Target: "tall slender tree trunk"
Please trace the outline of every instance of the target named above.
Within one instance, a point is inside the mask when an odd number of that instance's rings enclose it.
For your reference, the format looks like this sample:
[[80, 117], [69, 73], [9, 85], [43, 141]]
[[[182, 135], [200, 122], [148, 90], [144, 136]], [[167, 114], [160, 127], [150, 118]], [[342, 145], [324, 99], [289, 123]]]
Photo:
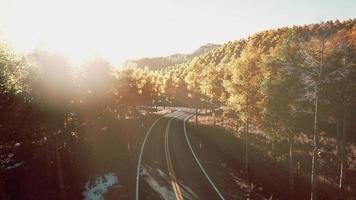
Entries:
[[143, 129], [144, 125], [144, 115], [142, 115], [140, 114], [141, 126]]
[[249, 121], [247, 120], [245, 124], [245, 171], [247, 175], [248, 181], [249, 179], [249, 175], [250, 171], [249, 173], [250, 168], [249, 157], [249, 144], [250, 146], [249, 141]]
[[195, 111], [196, 115], [195, 113], [195, 120], [197, 125], [198, 123], [198, 108], [196, 108], [196, 113]]
[[216, 123], [216, 116], [215, 107], [213, 106], [211, 110], [211, 114], [213, 118], [213, 124], [215, 127]]
[[317, 170], [317, 166], [318, 146], [317, 148], [318, 140], [318, 136], [319, 132], [318, 127], [319, 126], [318, 121], [319, 121], [318, 118], [318, 86], [315, 86], [315, 102], [314, 121], [313, 142], [313, 151], [312, 160], [311, 179], [311, 194], [310, 198], [311, 200], [315, 200], [316, 198], [316, 194]]
[[52, 175], [52, 170], [53, 152], [53, 147], [54, 143], [53, 142], [52, 137], [48, 137], [47, 143], [46, 146], [46, 167], [47, 183], [50, 189], [47, 192], [50, 198], [53, 198], [54, 192], [53, 188]]
[[314, 88], [314, 92], [315, 98], [314, 96], [315, 104], [314, 121], [313, 142], [313, 154], [312, 159], [311, 180], [311, 194], [310, 199], [312, 200], [316, 200], [316, 188], [317, 180], [318, 154], [318, 144], [319, 136], [318, 138], [319, 130], [319, 121], [318, 117], [319, 113], [318, 114], [319, 98], [319, 91], [321, 86], [321, 82], [324, 64], [324, 48], [326, 40], [326, 36], [325, 38], [323, 38], [320, 50], [320, 56], [321, 54], [320, 60], [320, 64], [318, 74], [318, 78], [315, 84]]
[[48, 179], [48, 181], [51, 176], [51, 146], [49, 138], [48, 138], [46, 146], [46, 174]]
[[342, 130], [343, 124], [342, 126], [343, 120], [343, 116], [341, 111], [338, 111], [337, 117], [336, 128], [336, 154], [338, 166], [337, 169], [339, 174], [338, 175], [338, 180], [339, 178], [338, 185], [339, 189], [342, 189], [342, 186], [340, 186], [340, 174], [342, 163], [341, 153], [342, 149], [341, 147], [342, 133], [343, 132]]
[[5, 184], [4, 175], [4, 171], [1, 167], [0, 169], [0, 198], [4, 200], [6, 200], [7, 197], [5, 189]]
[[63, 174], [62, 161], [60, 153], [60, 143], [61, 145], [60, 135], [57, 135], [56, 142], [56, 150], [55, 148], [56, 153], [56, 157], [57, 169], [57, 173], [59, 189], [59, 199], [63, 200], [64, 198], [65, 200], [65, 194], [64, 179]]
[[349, 120], [348, 121], [349, 115], [349, 108], [346, 104], [345, 106], [344, 114], [343, 118], [342, 135], [342, 136], [340, 144], [340, 166], [339, 185], [339, 189], [343, 189], [345, 177], [346, 165], [346, 158], [345, 160], [346, 154], [346, 141], [348, 124]]
[[294, 165], [294, 134], [290, 131], [288, 135], [289, 139], [289, 182], [288, 180], [289, 186], [289, 199], [294, 199]]
[[336, 128], [336, 138], [337, 142], [336, 146], [337, 160], [339, 163], [341, 160], [340, 154], [341, 150], [340, 146], [341, 146], [342, 130], [342, 116], [340, 112], [339, 112], [337, 117]]

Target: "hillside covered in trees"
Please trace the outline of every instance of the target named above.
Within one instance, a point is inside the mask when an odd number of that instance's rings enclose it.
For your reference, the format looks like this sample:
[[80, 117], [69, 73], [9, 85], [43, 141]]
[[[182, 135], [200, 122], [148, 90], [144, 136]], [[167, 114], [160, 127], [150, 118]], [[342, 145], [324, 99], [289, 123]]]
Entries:
[[142, 68], [147, 67], [152, 70], [157, 70], [176, 65], [186, 63], [192, 60], [193, 58], [204, 54], [215, 48], [219, 47], [221, 45], [208, 43], [202, 46], [190, 54], [176, 54], [164, 57], [163, 57], [141, 58], [136, 60], [130, 60], [123, 63], [121, 67], [125, 68], [130, 67], [135, 67]]
[[[305, 173], [310, 174], [311, 196], [316, 195], [316, 184], [325, 178], [341, 190], [345, 190], [346, 183], [351, 174], [355, 172], [355, 134], [356, 88], [355, 60], [356, 46], [356, 20], [350, 20], [342, 22], [337, 20], [323, 23], [264, 31], [254, 34], [247, 38], [230, 42], [203, 55], [195, 58], [190, 63], [167, 70], [171, 75], [166, 82], [170, 84], [170, 79], [178, 80], [176, 86], [185, 83], [190, 101], [180, 100], [181, 95], [171, 95], [176, 97], [173, 102], [189, 102], [190, 106], [201, 108], [210, 107], [213, 111], [217, 108], [222, 108], [225, 117], [234, 119], [236, 127], [244, 127], [245, 153], [246, 160], [245, 172], [249, 171], [249, 147], [250, 133], [260, 130], [267, 139], [267, 143], [283, 140], [289, 140], [289, 183], [291, 192], [293, 192], [295, 167], [294, 148], [295, 138], [305, 134], [309, 140], [311, 160], [310, 169]], [[326, 168], [334, 170], [334, 178], [322, 173]], [[327, 147], [320, 144], [326, 141], [325, 137], [336, 141]], [[175, 93], [170, 89], [166, 93]], [[331, 152], [326, 148], [334, 148]], [[163, 69], [162, 74], [168, 74]], [[177, 88], [177, 93], [182, 92]]]
[[[338, 21], [264, 31], [254, 34], [247, 38], [228, 43], [205, 54], [195, 58], [190, 63], [167, 70], [172, 75], [166, 80], [176, 79], [187, 84], [187, 91], [190, 101], [189, 105], [198, 108], [210, 107], [214, 112], [216, 108], [222, 108], [226, 117], [235, 119], [235, 126], [244, 128], [245, 152], [246, 161], [245, 172], [249, 172], [249, 147], [250, 133], [259, 130], [263, 132], [269, 144], [281, 140], [289, 140], [289, 167], [290, 173], [289, 183], [291, 192], [293, 192], [295, 167], [294, 150], [295, 137], [304, 134], [311, 140], [310, 145], [311, 163], [310, 167], [311, 195], [316, 195], [316, 186], [320, 179], [325, 178], [341, 190], [345, 190], [345, 185], [348, 181], [346, 177], [355, 172], [354, 160], [355, 156], [355, 133], [356, 85], [355, 63], [356, 43], [356, 20], [350, 20], [342, 22]], [[330, 167], [334, 170], [334, 177], [319, 173]], [[336, 142], [327, 147], [320, 144], [326, 139], [322, 135]], [[181, 95], [171, 95], [177, 97], [172, 101], [181, 102]], [[331, 152], [324, 148], [334, 148]], [[167, 74], [166, 70], [161, 74]]]
[[[183, 106], [197, 109], [195, 121], [199, 124], [198, 109], [208, 109], [211, 114], [207, 124], [229, 128], [239, 133], [244, 145], [244, 173], [249, 177], [251, 161], [250, 156], [252, 150], [259, 148], [266, 152], [271, 151], [269, 159], [277, 163], [282, 163], [288, 170], [288, 192], [291, 198], [299, 186], [294, 180], [301, 177], [307, 183], [311, 198], [321, 196], [326, 199], [345, 199], [356, 195], [356, 59], [356, 19], [339, 22], [339, 20], [301, 26], [287, 27], [259, 32], [245, 38], [227, 43], [221, 46], [211, 45], [207, 48], [189, 55], [175, 55], [167, 57], [148, 58], [131, 61], [122, 70], [114, 70], [110, 63], [102, 59], [91, 60], [79, 67], [73, 66], [63, 56], [38, 50], [28, 55], [16, 55], [7, 45], [1, 45], [0, 54], [0, 156], [1, 160], [0, 193], [3, 199], [15, 194], [5, 185], [12, 170], [24, 166], [37, 158], [43, 159], [44, 169], [43, 176], [54, 189], [45, 194], [37, 194], [42, 197], [52, 197], [55, 193], [63, 200], [68, 192], [64, 184], [70, 182], [65, 175], [65, 168], [78, 167], [80, 155], [93, 156], [101, 133], [105, 131], [109, 121], [117, 122], [122, 128], [128, 119], [142, 120], [146, 117], [143, 107], [168, 106]], [[275, 152], [279, 145], [284, 146], [283, 151]], [[338, 191], [332, 195], [325, 190]], [[30, 198], [36, 199], [36, 193]]]

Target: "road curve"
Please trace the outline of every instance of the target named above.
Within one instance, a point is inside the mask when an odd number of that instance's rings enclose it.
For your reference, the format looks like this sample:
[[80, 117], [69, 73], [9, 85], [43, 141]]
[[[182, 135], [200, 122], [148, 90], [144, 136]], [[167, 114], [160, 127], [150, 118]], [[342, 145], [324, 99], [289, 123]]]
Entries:
[[187, 138], [184, 125], [185, 121], [192, 114], [181, 112], [177, 112], [164, 116], [156, 121], [151, 127], [147, 133], [142, 147], [137, 170], [137, 179], [135, 200], [157, 199], [192, 199], [224, 199], [223, 197], [203, 168], [191, 147]]

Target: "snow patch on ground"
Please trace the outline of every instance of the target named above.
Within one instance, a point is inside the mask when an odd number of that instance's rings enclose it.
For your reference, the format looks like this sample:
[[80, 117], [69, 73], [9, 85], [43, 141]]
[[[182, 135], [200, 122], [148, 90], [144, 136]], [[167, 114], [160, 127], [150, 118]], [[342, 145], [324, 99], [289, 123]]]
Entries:
[[86, 191], [84, 192], [83, 193], [84, 199], [87, 200], [99, 200], [103, 199], [102, 195], [108, 190], [108, 188], [118, 183], [118, 178], [112, 173], [108, 173], [103, 176], [97, 177], [94, 183], [93, 183], [90, 181], [87, 182], [85, 186]]
[[9, 170], [17, 168], [21, 166], [26, 162], [22, 161], [21, 162], [15, 163], [12, 165], [7, 167], [6, 170]]
[[[171, 188], [171, 181], [167, 174], [165, 173], [161, 170], [157, 168], [154, 169], [148, 166], [143, 166], [141, 174], [142, 174], [144, 179], [152, 189], [158, 193], [161, 197], [161, 199], [168, 200], [174, 200], [177, 198]], [[189, 188], [180, 182], [178, 183], [182, 192], [183, 197], [186, 199], [191, 200], [195, 200], [199, 199], [197, 195]]]
[[[175, 196], [173, 192], [165, 186], [164, 186], [157, 181], [151, 174], [148, 170], [151, 170], [149, 169], [143, 168], [142, 170], [142, 174], [144, 178], [144, 179], [152, 189], [156, 191], [157, 193], [161, 195], [162, 199], [169, 200], [174, 200], [175, 198]], [[167, 175], [160, 170], [157, 172], [164, 177]]]
[[199, 198], [190, 188], [185, 185], [181, 183], [178, 184], [181, 186], [183, 193], [183, 195], [186, 199], [191, 200], [199, 200]]

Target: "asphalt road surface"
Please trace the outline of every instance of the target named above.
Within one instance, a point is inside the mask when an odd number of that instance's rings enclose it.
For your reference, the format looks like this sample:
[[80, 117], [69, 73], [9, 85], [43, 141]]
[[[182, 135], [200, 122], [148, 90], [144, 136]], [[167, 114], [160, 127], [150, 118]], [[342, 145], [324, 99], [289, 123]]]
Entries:
[[207, 174], [189, 143], [189, 134], [186, 133], [184, 127], [185, 119], [189, 118], [191, 114], [186, 112], [178, 111], [159, 118], [151, 127], [147, 134], [144, 142], [142, 146], [141, 152], [137, 168], [136, 186], [135, 199], [145, 200], [152, 199], [175, 199], [179, 200], [188, 199], [192, 200], [197, 199], [207, 200], [210, 199], [224, 199], [218, 188], [214, 183], [213, 179]]

